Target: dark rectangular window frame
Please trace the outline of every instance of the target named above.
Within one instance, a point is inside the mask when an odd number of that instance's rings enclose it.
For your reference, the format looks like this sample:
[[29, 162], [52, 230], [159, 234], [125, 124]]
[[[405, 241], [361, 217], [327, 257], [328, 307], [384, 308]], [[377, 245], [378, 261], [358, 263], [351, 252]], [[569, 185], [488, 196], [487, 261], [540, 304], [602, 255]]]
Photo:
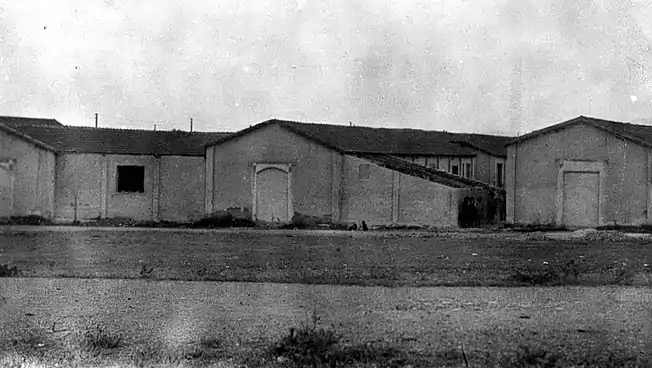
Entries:
[[496, 184], [499, 188], [504, 186], [504, 178], [503, 180], [504, 172], [504, 164], [500, 162], [496, 164]]
[[363, 163], [358, 166], [358, 179], [361, 180], [366, 180], [370, 179], [371, 175], [371, 164], [369, 164]]
[[473, 167], [472, 162], [463, 162], [462, 165], [462, 176], [466, 178], [472, 179], [473, 177]]
[[[116, 165], [116, 188], [115, 192], [121, 194], [131, 194], [140, 195], [145, 193], [145, 165]], [[121, 181], [121, 175], [137, 175], [140, 177], [128, 179], [134, 182], [127, 182]]]
[[460, 175], [460, 166], [457, 164], [451, 164], [450, 168], [450, 173], [454, 175]]

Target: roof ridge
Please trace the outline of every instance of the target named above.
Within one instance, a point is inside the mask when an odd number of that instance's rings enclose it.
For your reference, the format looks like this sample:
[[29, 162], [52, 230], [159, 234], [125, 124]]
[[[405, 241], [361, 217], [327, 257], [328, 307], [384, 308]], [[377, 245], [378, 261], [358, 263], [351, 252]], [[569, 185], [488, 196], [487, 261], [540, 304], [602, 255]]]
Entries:
[[5, 115], [0, 115], [0, 118], [22, 119], [39, 120], [57, 120], [54, 118], [45, 118], [27, 117], [23, 116]]
[[84, 126], [68, 125], [62, 125], [60, 126], [39, 126], [39, 128], [55, 130], [80, 129], [84, 130], [105, 131], [119, 131], [140, 132], [163, 133], [171, 133], [182, 132], [190, 134], [231, 134], [232, 132], [213, 131], [213, 132], [196, 131], [176, 130], [178, 129], [168, 130], [157, 130], [141, 129], [123, 128], [101, 127]]
[[338, 124], [319, 122], [305, 122], [281, 119], [271, 119], [271, 121], [275, 121], [279, 123], [287, 123], [304, 125], [336, 127], [351, 128], [360, 128], [377, 130], [400, 131], [408, 131], [432, 133], [439, 133], [457, 135], [472, 135], [505, 138], [512, 138], [509, 136], [498, 135], [482, 133], [454, 132], [443, 130], [434, 130], [414, 128], [386, 127], [379, 127], [363, 125], [352, 125]]
[[588, 116], [581, 115], [575, 119], [581, 119], [588, 120], [601, 123], [617, 124], [627, 126], [649, 127], [652, 128], [652, 120], [650, 121], [651, 125], [647, 125], [643, 124], [633, 123], [630, 121], [618, 121], [592, 117]]
[[[643, 132], [625, 128], [629, 127], [636, 128], [643, 128], [652, 130], [652, 125], [642, 125], [612, 120], [598, 118], [582, 115], [576, 117], [553, 125], [536, 130], [515, 138], [508, 142], [506, 146], [512, 145], [537, 136], [561, 129], [573, 124], [582, 123], [587, 124], [611, 133], [618, 137], [630, 140], [637, 143], [652, 147], [652, 138], [646, 134], [639, 134]], [[617, 129], [617, 126], [619, 126], [626, 129]]]

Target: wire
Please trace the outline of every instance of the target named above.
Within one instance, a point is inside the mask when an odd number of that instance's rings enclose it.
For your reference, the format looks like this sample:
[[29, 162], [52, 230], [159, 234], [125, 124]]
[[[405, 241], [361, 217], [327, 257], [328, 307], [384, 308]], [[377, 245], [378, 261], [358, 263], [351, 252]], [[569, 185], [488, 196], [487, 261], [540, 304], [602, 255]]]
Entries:
[[[177, 124], [173, 121], [167, 120], [144, 120], [127, 118], [123, 117], [106, 115], [98, 113], [98, 120], [100, 118], [116, 121], [135, 123], [140, 125], [147, 124], [155, 124], [157, 129], [163, 128], [167, 126], [174, 125], [178, 126], [183, 124]], [[207, 126], [216, 127], [219, 129], [228, 129], [228, 126], [220, 123], [210, 122], [210, 123], [203, 120], [198, 120], [192, 117], [193, 124], [193, 128], [196, 128], [196, 123], [203, 124], [206, 128]], [[189, 120], [188, 123], [184, 123], [189, 125]], [[174, 127], [171, 129], [175, 129]]]

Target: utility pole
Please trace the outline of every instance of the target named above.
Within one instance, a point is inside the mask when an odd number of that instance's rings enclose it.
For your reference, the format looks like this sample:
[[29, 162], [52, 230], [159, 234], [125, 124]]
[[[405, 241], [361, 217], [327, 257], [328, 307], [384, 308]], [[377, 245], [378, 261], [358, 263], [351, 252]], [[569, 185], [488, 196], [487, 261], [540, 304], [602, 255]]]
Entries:
[[190, 118], [190, 132], [194, 131], [193, 130], [193, 118]]
[[98, 128], [98, 113], [95, 113], [95, 128]]

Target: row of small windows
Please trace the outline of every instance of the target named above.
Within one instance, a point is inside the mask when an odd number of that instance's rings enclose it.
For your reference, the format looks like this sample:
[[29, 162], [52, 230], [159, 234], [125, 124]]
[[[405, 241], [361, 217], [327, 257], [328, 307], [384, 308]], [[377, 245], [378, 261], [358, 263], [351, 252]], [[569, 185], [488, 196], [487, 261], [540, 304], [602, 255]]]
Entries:
[[[454, 175], [460, 175], [467, 178], [473, 178], [473, 170], [472, 163], [462, 163], [462, 170], [460, 174], [460, 165], [454, 164], [450, 166], [450, 173]], [[370, 179], [370, 164], [359, 164], [359, 179]]]
[[[471, 162], [463, 162], [461, 165], [461, 173], [460, 170], [460, 165], [456, 164], [450, 165], [450, 173], [454, 175], [459, 175], [466, 178], [473, 178], [473, 166]], [[495, 185], [499, 187], [503, 187], [504, 183], [503, 178], [504, 172], [503, 163], [496, 163], [495, 181]], [[370, 164], [360, 164], [359, 166], [358, 175], [359, 179], [369, 179], [370, 177], [371, 168]]]

